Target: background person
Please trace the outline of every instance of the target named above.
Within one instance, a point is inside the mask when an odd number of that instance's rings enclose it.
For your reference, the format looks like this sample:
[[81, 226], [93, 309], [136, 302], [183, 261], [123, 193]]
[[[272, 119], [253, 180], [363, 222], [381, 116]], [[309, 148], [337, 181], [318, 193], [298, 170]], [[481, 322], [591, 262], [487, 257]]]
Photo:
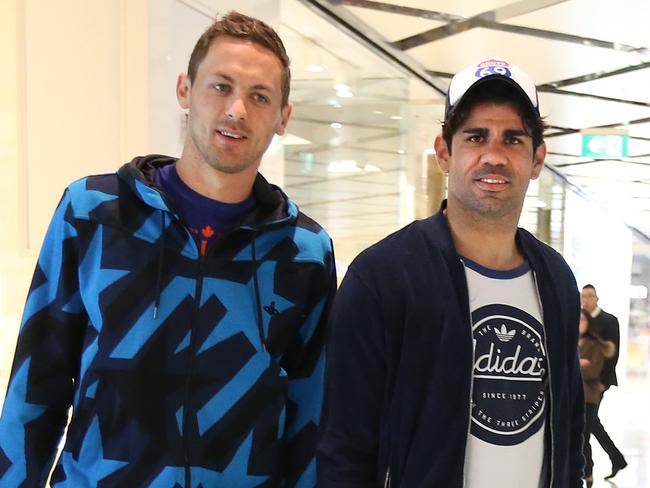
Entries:
[[586, 310], [582, 310], [579, 326], [579, 348], [580, 362], [586, 407], [585, 412], [585, 423], [583, 448], [585, 457], [585, 479], [589, 487], [593, 482], [593, 465], [592, 452], [590, 444], [590, 435], [594, 426], [598, 423], [597, 410], [605, 388], [601, 381], [601, 375], [606, 359], [613, 357], [615, 353], [615, 346], [613, 342], [602, 340], [592, 328], [593, 320]]
[[605, 479], [613, 478], [619, 471], [627, 466], [627, 462], [606, 431], [599, 417], [599, 408], [605, 393], [612, 385], [618, 386], [616, 370], [619, 355], [620, 341], [620, 329], [618, 319], [613, 315], [601, 309], [598, 305], [599, 299], [595, 287], [591, 284], [587, 284], [582, 289], [581, 297], [582, 307], [591, 316], [590, 329], [594, 334], [606, 341], [611, 341], [615, 347], [614, 354], [610, 357], [605, 358], [600, 377], [600, 383], [604, 386], [600, 393], [601, 397], [596, 404], [595, 416], [592, 420], [591, 432], [608, 456], [612, 464], [612, 471]]

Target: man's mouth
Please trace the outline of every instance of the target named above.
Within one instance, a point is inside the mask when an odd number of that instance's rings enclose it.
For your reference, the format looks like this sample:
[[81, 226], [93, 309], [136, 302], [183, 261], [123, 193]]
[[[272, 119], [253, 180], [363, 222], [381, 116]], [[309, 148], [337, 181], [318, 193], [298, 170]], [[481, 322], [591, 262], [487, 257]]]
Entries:
[[222, 129], [217, 130], [217, 132], [223, 136], [234, 139], [242, 139], [246, 138], [246, 136], [242, 134], [238, 133], [228, 130]]
[[504, 184], [508, 182], [506, 179], [485, 178], [484, 178], [479, 178], [479, 181], [489, 184]]

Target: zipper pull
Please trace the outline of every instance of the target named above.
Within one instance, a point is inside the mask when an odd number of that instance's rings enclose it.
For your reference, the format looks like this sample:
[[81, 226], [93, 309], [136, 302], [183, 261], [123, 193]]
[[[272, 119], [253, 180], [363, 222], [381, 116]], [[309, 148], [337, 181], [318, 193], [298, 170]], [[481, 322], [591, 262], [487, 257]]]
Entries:
[[384, 484], [383, 483], [383, 488], [390, 488], [391, 484], [390, 469], [390, 467], [388, 467], [386, 472]]

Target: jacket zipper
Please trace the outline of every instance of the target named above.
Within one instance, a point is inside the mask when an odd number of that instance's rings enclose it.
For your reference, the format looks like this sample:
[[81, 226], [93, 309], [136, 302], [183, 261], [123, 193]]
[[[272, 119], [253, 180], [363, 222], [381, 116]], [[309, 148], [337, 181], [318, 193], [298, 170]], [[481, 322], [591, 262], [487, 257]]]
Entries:
[[554, 414], [553, 403], [553, 395], [551, 369], [550, 353], [547, 342], [547, 337], [546, 328], [544, 322], [544, 317], [543, 306], [539, 289], [536, 272], [531, 269], [533, 277], [538, 300], [542, 317], [542, 326], [544, 333], [544, 342], [547, 358], [549, 402], [550, 443], [550, 452], [551, 450], [549, 461], [550, 474], [549, 487], [554, 487], [554, 463], [555, 453], [553, 421]]
[[[184, 458], [185, 464], [184, 470], [185, 474], [185, 488], [191, 488], [191, 474], [189, 454], [189, 449], [187, 437], [187, 431], [189, 419], [190, 391], [193, 366], [194, 352], [196, 347], [195, 330], [194, 330], [199, 312], [199, 306], [201, 298], [203, 282], [203, 272], [202, 268], [203, 262], [203, 258], [199, 251], [199, 256], [197, 268], [197, 278], [195, 290], [194, 305], [194, 318], [190, 330], [190, 340], [187, 370], [185, 381], [185, 392], [183, 416], [183, 430], [182, 434]], [[187, 232], [191, 239], [194, 238]]]
[[391, 484], [390, 469], [390, 465], [389, 465], [386, 471], [385, 478], [383, 486], [383, 488], [390, 488]]
[[[184, 462], [185, 488], [191, 488], [191, 474], [189, 454], [189, 449], [187, 439], [187, 431], [189, 419], [188, 408], [190, 401], [191, 374], [193, 367], [193, 356], [196, 345], [195, 340], [194, 326], [198, 316], [200, 299], [202, 291], [203, 279], [202, 266], [203, 262], [203, 258], [198, 247], [196, 247], [198, 257], [197, 272], [197, 279], [195, 288], [194, 309], [194, 319], [190, 328], [190, 337], [189, 354], [184, 389], [183, 417], [182, 422], [182, 433], [181, 438]], [[184, 221], [176, 212], [171, 209], [162, 190], [154, 189], [159, 193], [170, 210], [171, 214], [181, 225], [192, 242], [196, 242]]]
[[[463, 450], [462, 486], [466, 487], [465, 466], [465, 460], [467, 444], [469, 438], [471, 434], [472, 410], [472, 400], [474, 376], [474, 354], [473, 331], [473, 325], [471, 316], [471, 312], [468, 307], [467, 311], [469, 318], [468, 322], [469, 324], [471, 355], [470, 380], [470, 387], [468, 393], [468, 399], [467, 403], [468, 407], [468, 419], [465, 442], [465, 446]], [[464, 260], [460, 259], [461, 265], [465, 268]], [[462, 272], [465, 272], [464, 268]], [[467, 288], [467, 282], [466, 284], [466, 290]]]

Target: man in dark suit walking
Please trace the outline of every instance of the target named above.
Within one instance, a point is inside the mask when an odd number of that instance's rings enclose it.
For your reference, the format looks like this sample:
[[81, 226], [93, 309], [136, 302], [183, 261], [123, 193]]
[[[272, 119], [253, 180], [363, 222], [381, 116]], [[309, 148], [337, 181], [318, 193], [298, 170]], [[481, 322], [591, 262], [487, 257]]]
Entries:
[[[618, 319], [613, 315], [601, 309], [598, 305], [598, 298], [595, 287], [588, 283], [582, 289], [581, 300], [583, 309], [591, 315], [592, 319], [593, 332], [603, 339], [614, 343], [616, 347], [614, 356], [606, 360], [600, 377], [603, 393], [608, 390], [610, 386], [614, 385], [618, 386], [617, 378], [615, 370], [619, 355], [620, 339], [620, 333]], [[605, 479], [613, 478], [619, 471], [627, 466], [627, 462], [605, 430], [597, 415], [592, 433], [608, 455], [612, 463], [612, 472]]]

